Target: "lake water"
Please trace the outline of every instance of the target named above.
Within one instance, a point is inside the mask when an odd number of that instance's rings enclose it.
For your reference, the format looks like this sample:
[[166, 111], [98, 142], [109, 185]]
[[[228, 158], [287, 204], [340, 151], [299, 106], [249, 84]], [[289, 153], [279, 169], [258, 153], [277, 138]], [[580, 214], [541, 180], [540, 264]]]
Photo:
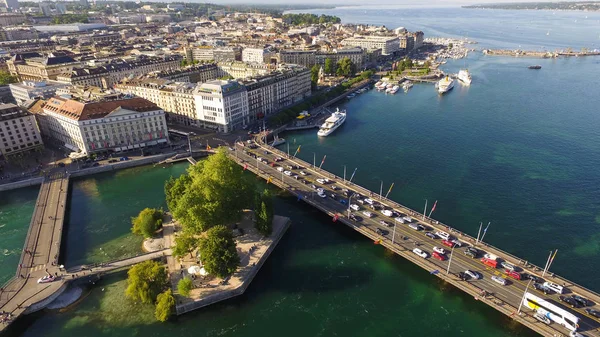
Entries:
[[[458, 86], [446, 96], [438, 96], [432, 85], [418, 84], [407, 94], [388, 95], [371, 91], [339, 106], [348, 110], [348, 121], [330, 137], [318, 139], [315, 130], [285, 134], [292, 151], [302, 144], [300, 157], [311, 162], [328, 155], [323, 167], [341, 176], [346, 164], [348, 177], [358, 167], [354, 181], [377, 191], [382, 180], [385, 192], [393, 181], [395, 185], [389, 197], [416, 209], [422, 209], [426, 199], [439, 202], [433, 217], [475, 236], [480, 222], [492, 222], [485, 240], [542, 266], [550, 249], [559, 249], [552, 270], [597, 291], [598, 270], [589, 268], [600, 256], [600, 187], [600, 148], [600, 125], [597, 70], [600, 58], [540, 60], [488, 57], [474, 52], [468, 59], [447, 63], [445, 70], [455, 72], [466, 64], [474, 77], [472, 87]], [[121, 276], [110, 277], [97, 286], [79, 306], [65, 313], [42, 313], [22, 319], [10, 334], [18, 336], [219, 336], [255, 336], [274, 335], [299, 336], [429, 336], [440, 334], [447, 336], [534, 336], [530, 331], [513, 323], [495, 311], [433, 278], [427, 273], [292, 198], [284, 195], [276, 197], [276, 213], [291, 217], [294, 223], [244, 296], [181, 317], [173, 323], [156, 324], [150, 307], [137, 306], [123, 299], [124, 282]], [[91, 262], [138, 253], [141, 241], [130, 234], [130, 218], [143, 208], [164, 206], [163, 181], [184, 171], [187, 164], [178, 164], [166, 169], [145, 167], [73, 181], [65, 258], [67, 264]], [[484, 47], [538, 46], [537, 30], [545, 40], [548, 28], [555, 40], [544, 47], [594, 47], [598, 37], [592, 22], [589, 27], [580, 23], [600, 17], [594, 13], [490, 11], [454, 9], [351, 8], [320, 11], [341, 16], [343, 20], [423, 30], [426, 35], [468, 36]], [[0, 277], [5, 280], [12, 276], [38, 190], [28, 189], [1, 194], [0, 202], [0, 247], [8, 253], [1, 257]], [[541, 24], [553, 18], [562, 31]], [[532, 61], [544, 67], [538, 71], [526, 69]], [[512, 27], [518, 25], [524, 34], [516, 33]]]

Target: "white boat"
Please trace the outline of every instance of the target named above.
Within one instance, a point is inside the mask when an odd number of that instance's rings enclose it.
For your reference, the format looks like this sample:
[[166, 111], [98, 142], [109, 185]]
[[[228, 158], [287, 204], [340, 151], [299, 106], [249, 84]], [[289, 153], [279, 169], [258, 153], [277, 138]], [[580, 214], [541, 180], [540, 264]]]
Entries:
[[410, 81], [405, 81], [402, 86], [405, 92], [406, 92], [411, 88], [413, 87], [413, 83]]
[[274, 140], [270, 145], [271, 146], [277, 146], [285, 143], [287, 141], [283, 138], [279, 138], [276, 136]]
[[394, 86], [394, 84], [390, 83], [388, 84], [387, 84], [385, 88], [388, 89], [395, 87]]
[[378, 87], [384, 82], [379, 81], [376, 83], [375, 84], [375, 85], [373, 86]]
[[453, 89], [454, 85], [454, 80], [448, 76], [437, 82], [437, 89], [439, 94], [443, 94]]
[[386, 93], [395, 94], [399, 90], [399, 86], [396, 85], [391, 88], [386, 90]]
[[462, 82], [462, 83], [466, 85], [470, 85], [472, 81], [472, 78], [468, 70], [466, 69], [461, 69], [458, 74], [458, 80]]
[[376, 87], [378, 91], [379, 90], [385, 90], [387, 85], [389, 84], [387, 82], [383, 82], [378, 86]]
[[329, 135], [345, 122], [346, 118], [346, 110], [340, 111], [338, 107], [335, 112], [330, 115], [321, 126], [317, 134], [319, 136], [324, 137]]

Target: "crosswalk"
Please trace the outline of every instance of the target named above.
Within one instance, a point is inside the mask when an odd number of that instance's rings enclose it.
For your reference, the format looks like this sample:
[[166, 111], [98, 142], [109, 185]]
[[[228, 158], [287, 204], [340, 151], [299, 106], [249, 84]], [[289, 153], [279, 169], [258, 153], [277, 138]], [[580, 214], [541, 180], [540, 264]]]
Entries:
[[33, 272], [41, 270], [45, 270], [47, 268], [47, 264], [39, 264], [41, 265], [37, 265], [31, 268], [30, 271]]

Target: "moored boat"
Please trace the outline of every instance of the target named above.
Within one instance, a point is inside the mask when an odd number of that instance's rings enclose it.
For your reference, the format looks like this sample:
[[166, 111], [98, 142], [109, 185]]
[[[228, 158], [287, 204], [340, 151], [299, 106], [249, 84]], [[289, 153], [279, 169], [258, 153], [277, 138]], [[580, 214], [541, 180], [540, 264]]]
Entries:
[[448, 76], [446, 76], [446, 77], [437, 82], [437, 87], [438, 93], [443, 94], [453, 89], [454, 85], [454, 80]]
[[346, 110], [340, 111], [338, 107], [335, 112], [330, 115], [321, 126], [317, 134], [319, 136], [324, 137], [329, 135], [345, 122], [346, 118]]

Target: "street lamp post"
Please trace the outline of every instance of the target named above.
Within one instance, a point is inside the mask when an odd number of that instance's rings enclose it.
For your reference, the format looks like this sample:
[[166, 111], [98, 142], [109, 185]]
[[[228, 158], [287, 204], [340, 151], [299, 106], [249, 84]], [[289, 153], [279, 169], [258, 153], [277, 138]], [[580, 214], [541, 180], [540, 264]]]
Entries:
[[316, 168], [316, 152], [313, 152], [313, 168], [317, 169]]
[[354, 192], [348, 199], [348, 209], [347, 207], [348, 215], [348, 219], [350, 219], [350, 215], [351, 209], [350, 207], [351, 203], [351, 199], [355, 194]]
[[394, 225], [393, 232], [392, 241], [392, 245], [394, 245], [395, 235], [396, 228], [397, 226], [397, 221], [395, 217], [394, 220]]
[[380, 192], [380, 202], [382, 199], [382, 194], [383, 182], [381, 179]]
[[343, 180], [345, 184], [346, 178], [346, 165], [342, 166], [344, 167], [343, 176]]
[[449, 271], [452, 260], [453, 253], [454, 247], [451, 250], [451, 252], [448, 265], [447, 270], [447, 274], [449, 274]]
[[533, 280], [530, 279], [524, 291], [522, 299], [521, 299], [517, 313], [519, 315], [520, 315], [521, 309], [525, 296], [525, 295], [527, 292], [528, 288]]

